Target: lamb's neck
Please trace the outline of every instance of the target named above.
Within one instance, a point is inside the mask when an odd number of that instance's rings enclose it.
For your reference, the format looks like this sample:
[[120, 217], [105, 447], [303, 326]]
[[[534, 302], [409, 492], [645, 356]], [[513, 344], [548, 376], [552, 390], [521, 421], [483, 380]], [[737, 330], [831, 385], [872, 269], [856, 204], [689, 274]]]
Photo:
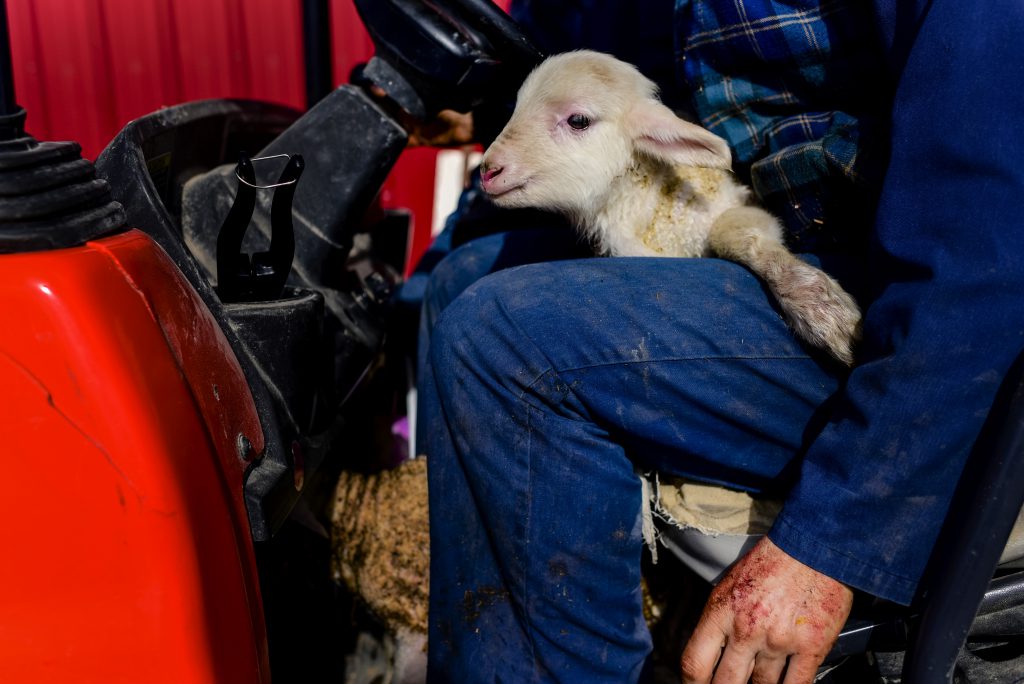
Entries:
[[745, 190], [734, 181], [729, 171], [692, 167], [674, 167], [646, 158], [638, 160], [613, 182], [604, 202], [592, 215], [580, 218], [580, 223], [603, 252], [614, 255], [673, 256], [700, 256], [704, 253], [707, 236], [713, 221], [722, 211], [746, 200]]

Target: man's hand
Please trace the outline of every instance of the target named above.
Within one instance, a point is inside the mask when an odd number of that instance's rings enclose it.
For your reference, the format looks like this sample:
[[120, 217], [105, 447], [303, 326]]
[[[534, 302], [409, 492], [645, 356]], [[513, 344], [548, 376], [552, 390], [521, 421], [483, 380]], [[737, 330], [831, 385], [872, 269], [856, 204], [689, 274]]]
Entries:
[[472, 113], [460, 113], [453, 110], [443, 110], [434, 117], [425, 121], [416, 118], [392, 103], [383, 89], [372, 84], [368, 89], [369, 94], [373, 97], [394, 116], [409, 134], [408, 146], [413, 147], [429, 146], [434, 147], [451, 147], [471, 144], [476, 140]]
[[731, 569], [713, 591], [681, 659], [682, 677], [685, 684], [745, 684], [752, 678], [753, 684], [808, 684], [813, 681], [817, 668], [831, 648], [849, 614], [852, 603], [852, 591], [844, 585], [795, 560], [765, 537]]
[[409, 133], [409, 146], [449, 147], [466, 145], [474, 143], [474, 124], [472, 114], [465, 114], [450, 110], [442, 110], [433, 118], [427, 121], [419, 121], [410, 116], [406, 116], [402, 122]]

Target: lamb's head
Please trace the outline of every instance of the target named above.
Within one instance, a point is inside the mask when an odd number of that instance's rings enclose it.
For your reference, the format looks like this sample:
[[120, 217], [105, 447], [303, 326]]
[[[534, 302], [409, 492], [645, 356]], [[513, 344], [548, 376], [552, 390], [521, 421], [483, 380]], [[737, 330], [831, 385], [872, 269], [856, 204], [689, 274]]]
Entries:
[[519, 91], [515, 111], [504, 130], [485, 153], [481, 170], [483, 190], [501, 207], [541, 207], [583, 218], [601, 209], [615, 180], [622, 177], [637, 160], [644, 157], [675, 165], [729, 169], [732, 159], [726, 141], [698, 126], [682, 120], [658, 100], [656, 85], [632, 66], [610, 56], [592, 51], [578, 51], [550, 57], [532, 72]]

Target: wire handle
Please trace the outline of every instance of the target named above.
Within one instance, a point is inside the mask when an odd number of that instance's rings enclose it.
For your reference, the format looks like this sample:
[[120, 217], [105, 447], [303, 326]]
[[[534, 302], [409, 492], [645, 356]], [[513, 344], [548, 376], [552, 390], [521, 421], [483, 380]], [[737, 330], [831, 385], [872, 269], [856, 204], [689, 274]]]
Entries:
[[[271, 189], [284, 186], [292, 185], [298, 182], [298, 178], [294, 178], [290, 180], [266, 185], [261, 185], [251, 182], [242, 176], [240, 172], [240, 167], [236, 167], [235, 174], [239, 181], [253, 188], [260, 189]], [[250, 161], [255, 162], [264, 161], [277, 158], [284, 158], [291, 159], [291, 155], [285, 154], [277, 154], [261, 157], [251, 158]]]

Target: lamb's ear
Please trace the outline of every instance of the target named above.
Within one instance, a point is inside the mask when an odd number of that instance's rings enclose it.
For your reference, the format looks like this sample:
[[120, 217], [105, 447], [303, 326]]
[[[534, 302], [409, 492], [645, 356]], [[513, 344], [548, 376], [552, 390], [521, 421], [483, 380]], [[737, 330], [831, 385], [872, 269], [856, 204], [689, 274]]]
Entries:
[[636, 150], [652, 157], [677, 165], [727, 169], [731, 168], [731, 152], [726, 142], [718, 136], [697, 125], [682, 120], [663, 104], [653, 100], [646, 100], [632, 107], [628, 120]]

